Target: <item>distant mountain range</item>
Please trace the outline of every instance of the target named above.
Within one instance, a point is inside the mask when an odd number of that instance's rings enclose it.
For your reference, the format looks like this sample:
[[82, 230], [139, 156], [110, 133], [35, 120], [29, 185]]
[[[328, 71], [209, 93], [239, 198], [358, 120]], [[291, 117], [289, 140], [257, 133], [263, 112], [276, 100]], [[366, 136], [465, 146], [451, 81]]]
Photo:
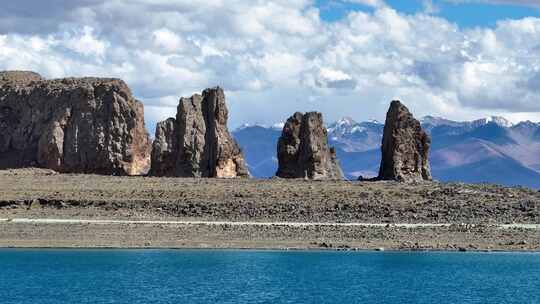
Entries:
[[[540, 124], [528, 121], [517, 124], [512, 124], [502, 117], [495, 117], [465, 122], [453, 121], [436, 117], [428, 116], [421, 119], [422, 126], [432, 136], [432, 147], [430, 155], [432, 173], [435, 179], [442, 181], [454, 181], [476, 183], [486, 182], [507, 185], [520, 185], [540, 189]], [[355, 179], [359, 176], [372, 177], [377, 175], [380, 163], [380, 149], [384, 124], [376, 121], [364, 122], [356, 122], [349, 118], [344, 118], [328, 126], [328, 136], [330, 145], [335, 147], [344, 172], [348, 178]], [[281, 133], [282, 123], [273, 126], [245, 125], [232, 132], [242, 148], [252, 175], [261, 178], [273, 176], [277, 169], [276, 149], [278, 139]]]

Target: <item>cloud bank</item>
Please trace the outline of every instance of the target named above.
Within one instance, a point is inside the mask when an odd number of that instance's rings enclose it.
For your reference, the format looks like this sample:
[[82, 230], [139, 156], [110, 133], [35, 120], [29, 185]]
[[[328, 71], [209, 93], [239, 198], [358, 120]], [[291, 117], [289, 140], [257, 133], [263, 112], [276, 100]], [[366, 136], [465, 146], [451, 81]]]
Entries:
[[400, 98], [419, 116], [431, 114], [457, 119], [467, 119], [492, 114], [503, 114], [509, 117], [540, 119], [540, 55], [540, 19], [502, 20], [493, 28], [462, 29], [442, 18], [426, 14], [404, 15], [378, 1], [364, 0], [360, 2], [375, 7], [372, 13], [352, 12], [342, 20], [330, 23], [321, 20], [318, 9], [309, 0], [274, 0], [270, 1], [210, 0], [199, 3], [186, 0], [92, 0], [74, 1], [64, 0], [40, 1], [20, 0], [15, 3], [6, 0], [0, 4], [0, 69], [34, 70], [49, 78], [88, 75], [124, 78], [145, 105], [149, 124], [173, 114], [179, 97], [192, 94], [210, 86], [220, 85], [226, 89], [231, 110], [231, 124], [235, 126], [245, 122], [271, 123], [282, 120], [295, 111], [322, 110], [328, 121], [349, 115], [357, 119], [383, 118], [390, 99]]

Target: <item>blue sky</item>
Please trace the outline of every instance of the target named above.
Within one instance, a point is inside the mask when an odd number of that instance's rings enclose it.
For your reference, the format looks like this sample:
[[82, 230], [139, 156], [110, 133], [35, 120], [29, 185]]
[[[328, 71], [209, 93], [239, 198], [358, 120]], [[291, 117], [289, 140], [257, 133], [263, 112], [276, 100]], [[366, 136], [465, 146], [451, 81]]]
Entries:
[[152, 131], [156, 122], [175, 115], [178, 99], [217, 85], [225, 89], [230, 112], [230, 124], [233, 128], [245, 123], [273, 124], [284, 120], [296, 111], [321, 111], [328, 123], [346, 116], [360, 121], [371, 119], [383, 120], [390, 101], [399, 98], [418, 116], [433, 115], [458, 120], [469, 120], [495, 115], [503, 116], [514, 122], [524, 120], [540, 121], [540, 3], [536, 0], [168, 0], [19, 0], [0, 2], [0, 70], [33, 70], [48, 78], [75, 76], [115, 77], [125, 80], [137, 98], [144, 102], [147, 124]]
[[[458, 3], [447, 1], [434, 0], [429, 2], [437, 9], [432, 14], [446, 19], [457, 24], [461, 27], [466, 27], [485, 26], [494, 27], [499, 20], [508, 19], [518, 19], [531, 16], [540, 17], [540, 8], [535, 8], [528, 5], [504, 4], [483, 3], [472, 2]], [[335, 21], [344, 18], [350, 11], [360, 11], [371, 12], [375, 9], [366, 5], [346, 1], [332, 0], [316, 0], [316, 4], [321, 10], [321, 17], [328, 21]], [[385, 0], [386, 4], [398, 11], [408, 14], [424, 13], [426, 9], [426, 1], [418, 0]]]

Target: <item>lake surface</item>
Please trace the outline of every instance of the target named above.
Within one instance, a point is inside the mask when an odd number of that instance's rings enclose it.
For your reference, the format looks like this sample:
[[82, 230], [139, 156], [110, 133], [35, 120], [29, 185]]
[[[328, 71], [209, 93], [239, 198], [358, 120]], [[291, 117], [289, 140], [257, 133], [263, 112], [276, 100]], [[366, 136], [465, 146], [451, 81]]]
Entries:
[[528, 253], [409, 253], [387, 252], [309, 252], [249, 251], [133, 250], [38, 250], [0, 249], [0, 304], [31, 303], [35, 304], [58, 303], [313, 303], [540, 303], [540, 254]]

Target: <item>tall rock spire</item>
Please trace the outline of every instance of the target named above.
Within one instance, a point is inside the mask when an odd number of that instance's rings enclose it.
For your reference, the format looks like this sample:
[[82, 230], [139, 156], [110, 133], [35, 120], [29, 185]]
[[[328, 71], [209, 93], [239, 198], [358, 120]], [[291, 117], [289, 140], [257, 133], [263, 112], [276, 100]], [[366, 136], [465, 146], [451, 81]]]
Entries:
[[343, 174], [336, 156], [335, 149], [328, 146], [327, 133], [323, 123], [322, 114], [317, 112], [311, 112], [304, 114], [297, 112], [287, 120], [283, 128], [282, 134], [279, 139], [277, 148], [279, 167], [276, 176], [284, 178], [305, 178], [321, 180], [335, 180], [344, 179]]
[[227, 129], [228, 111], [226, 106], [224, 92], [220, 87], [204, 90], [202, 95], [196, 94], [189, 98], [181, 98], [177, 110], [176, 119], [170, 118], [165, 121], [158, 123], [152, 153], [152, 167], [149, 175], [158, 176], [199, 177], [217, 177], [222, 178], [245, 177], [249, 176], [245, 161], [240, 148]]
[[423, 130], [419, 121], [414, 118], [407, 108], [399, 101], [396, 100], [391, 102], [386, 118], [382, 143], [382, 159], [378, 179], [383, 180], [394, 180], [406, 182], [430, 180], [432, 179], [430, 171], [429, 160], [429, 151], [431, 140], [428, 134]]

